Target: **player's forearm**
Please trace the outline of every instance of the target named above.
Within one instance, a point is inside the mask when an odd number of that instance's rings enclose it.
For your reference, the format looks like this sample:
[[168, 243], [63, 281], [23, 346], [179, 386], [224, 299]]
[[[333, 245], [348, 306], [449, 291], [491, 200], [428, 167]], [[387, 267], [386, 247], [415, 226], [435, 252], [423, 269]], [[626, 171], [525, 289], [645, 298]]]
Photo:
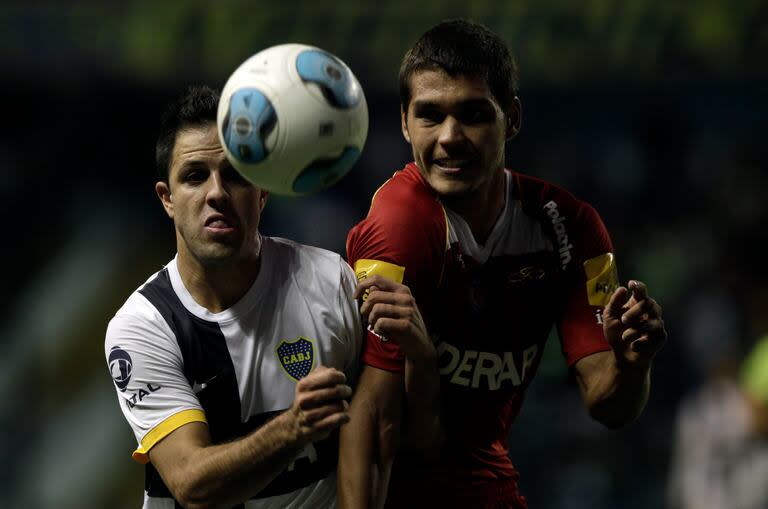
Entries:
[[406, 406], [407, 410], [404, 426], [404, 448], [412, 452], [416, 452], [428, 459], [437, 459], [444, 436], [441, 418], [440, 380], [435, 356], [417, 360], [406, 359]]
[[173, 493], [185, 508], [229, 508], [250, 498], [258, 493], [283, 471], [305, 444], [289, 411], [280, 415], [254, 432], [236, 441], [200, 448], [188, 459], [186, 471], [176, 477], [182, 481]]
[[641, 413], [647, 402], [650, 390], [650, 363], [643, 366], [618, 365], [612, 356], [606, 359], [606, 365], [596, 383], [591, 387], [586, 389], [585, 398], [591, 417], [609, 428], [618, 428], [636, 419]]
[[356, 393], [353, 396], [349, 411], [350, 421], [341, 428], [337, 485], [338, 489], [337, 504], [341, 509], [374, 508], [383, 507], [387, 494], [390, 474], [395, 455], [399, 447], [402, 417], [404, 378], [401, 373], [389, 372], [365, 365], [360, 376]]
[[372, 499], [375, 463], [374, 450], [376, 445], [375, 422], [375, 412], [368, 401], [363, 401], [359, 398], [353, 399], [350, 409], [350, 422], [340, 429], [340, 449], [337, 473], [337, 504], [340, 509], [364, 508], [369, 506]]

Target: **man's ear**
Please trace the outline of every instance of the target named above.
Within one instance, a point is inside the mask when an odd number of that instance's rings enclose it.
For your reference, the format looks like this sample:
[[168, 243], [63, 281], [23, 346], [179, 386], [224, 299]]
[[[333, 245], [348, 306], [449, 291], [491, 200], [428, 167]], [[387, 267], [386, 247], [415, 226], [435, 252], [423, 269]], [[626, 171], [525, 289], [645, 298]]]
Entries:
[[516, 95], [506, 115], [506, 139], [509, 140], [517, 136], [521, 128], [522, 118], [522, 107], [519, 99]]
[[174, 219], [174, 211], [171, 192], [170, 188], [168, 183], [164, 181], [158, 181], [155, 186], [155, 191], [163, 206], [169, 218]]
[[260, 193], [259, 200], [260, 210], [263, 211], [269, 196], [269, 191], [262, 189], [260, 189]]
[[401, 127], [402, 133], [407, 143], [411, 143], [410, 135], [409, 135], [407, 123], [407, 110], [404, 110], [401, 104]]

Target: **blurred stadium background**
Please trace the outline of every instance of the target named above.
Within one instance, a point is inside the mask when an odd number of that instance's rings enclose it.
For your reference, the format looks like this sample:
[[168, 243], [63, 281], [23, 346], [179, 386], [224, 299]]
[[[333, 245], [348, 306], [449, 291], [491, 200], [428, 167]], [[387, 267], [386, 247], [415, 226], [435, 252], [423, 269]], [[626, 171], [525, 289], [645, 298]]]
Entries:
[[622, 278], [643, 278], [663, 304], [671, 340], [656, 364], [652, 399], [640, 421], [619, 432], [605, 431], [588, 420], [553, 341], [510, 440], [514, 460], [522, 472], [522, 488], [533, 508], [665, 508], [674, 419], [680, 400], [697, 388], [720, 359], [738, 360], [757, 337], [768, 330], [768, 272], [765, 263], [768, 184], [765, 134], [768, 130], [768, 3], [763, 0], [500, 1], [496, 0], [356, 2], [181, 1], [63, 2], [29, 0], [0, 3], [0, 84], [5, 112], [0, 139], [0, 200], [5, 225], [3, 308], [7, 318], [0, 328], [0, 440], [7, 459], [0, 473], [3, 508], [136, 508], [141, 504], [143, 469], [129, 459], [135, 441], [119, 411], [102, 352], [105, 323], [133, 289], [174, 255], [172, 227], [154, 196], [154, 146], [160, 108], [193, 81], [221, 86], [239, 63], [259, 49], [285, 41], [318, 45], [342, 57], [358, 75], [369, 101], [371, 124], [364, 155], [350, 175], [332, 190], [304, 199], [270, 199], [262, 231], [342, 252], [347, 229], [365, 215], [371, 193], [411, 156], [400, 135], [396, 78], [400, 56], [422, 31], [443, 18], [465, 16], [486, 23], [509, 42], [520, 62], [524, 118], [522, 134], [508, 146], [508, 166], [561, 184], [597, 206], [613, 235]]

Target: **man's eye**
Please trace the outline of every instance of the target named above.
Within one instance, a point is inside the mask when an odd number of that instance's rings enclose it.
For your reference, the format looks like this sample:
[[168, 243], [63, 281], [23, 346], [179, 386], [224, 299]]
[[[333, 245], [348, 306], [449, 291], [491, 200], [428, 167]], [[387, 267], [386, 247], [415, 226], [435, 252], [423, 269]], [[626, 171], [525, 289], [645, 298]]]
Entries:
[[416, 116], [421, 120], [427, 123], [438, 123], [442, 121], [444, 117], [442, 113], [436, 110], [425, 110], [417, 112]]
[[205, 180], [205, 175], [200, 171], [191, 171], [186, 173], [183, 177], [183, 181], [192, 183], [195, 182], [201, 182]]
[[233, 167], [229, 166], [222, 171], [222, 174], [225, 179], [236, 184], [246, 186], [251, 185], [251, 183], [246, 179], [236, 170]]
[[483, 109], [471, 109], [463, 112], [462, 117], [463, 121], [467, 123], [479, 123], [491, 121], [493, 117], [493, 114], [487, 110]]

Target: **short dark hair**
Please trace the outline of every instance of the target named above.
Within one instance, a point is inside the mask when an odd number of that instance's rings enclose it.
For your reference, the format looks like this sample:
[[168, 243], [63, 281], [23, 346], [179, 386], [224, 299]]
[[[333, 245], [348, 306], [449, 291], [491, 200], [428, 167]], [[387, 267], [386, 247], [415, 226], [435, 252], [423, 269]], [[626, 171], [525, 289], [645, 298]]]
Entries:
[[169, 177], [172, 154], [178, 132], [189, 127], [196, 127], [216, 122], [219, 99], [219, 91], [204, 85], [193, 85], [188, 87], [185, 93], [168, 105], [161, 117], [159, 134], [156, 146], [156, 167], [159, 180], [167, 181]]
[[518, 71], [516, 62], [505, 42], [495, 33], [482, 24], [462, 19], [454, 19], [441, 22], [424, 33], [404, 56], [401, 65], [399, 75], [399, 86], [401, 105], [406, 111], [411, 99], [410, 80], [414, 73], [425, 70], [442, 70], [451, 76], [483, 77], [488, 85], [491, 92], [504, 111], [508, 111], [518, 91]]

